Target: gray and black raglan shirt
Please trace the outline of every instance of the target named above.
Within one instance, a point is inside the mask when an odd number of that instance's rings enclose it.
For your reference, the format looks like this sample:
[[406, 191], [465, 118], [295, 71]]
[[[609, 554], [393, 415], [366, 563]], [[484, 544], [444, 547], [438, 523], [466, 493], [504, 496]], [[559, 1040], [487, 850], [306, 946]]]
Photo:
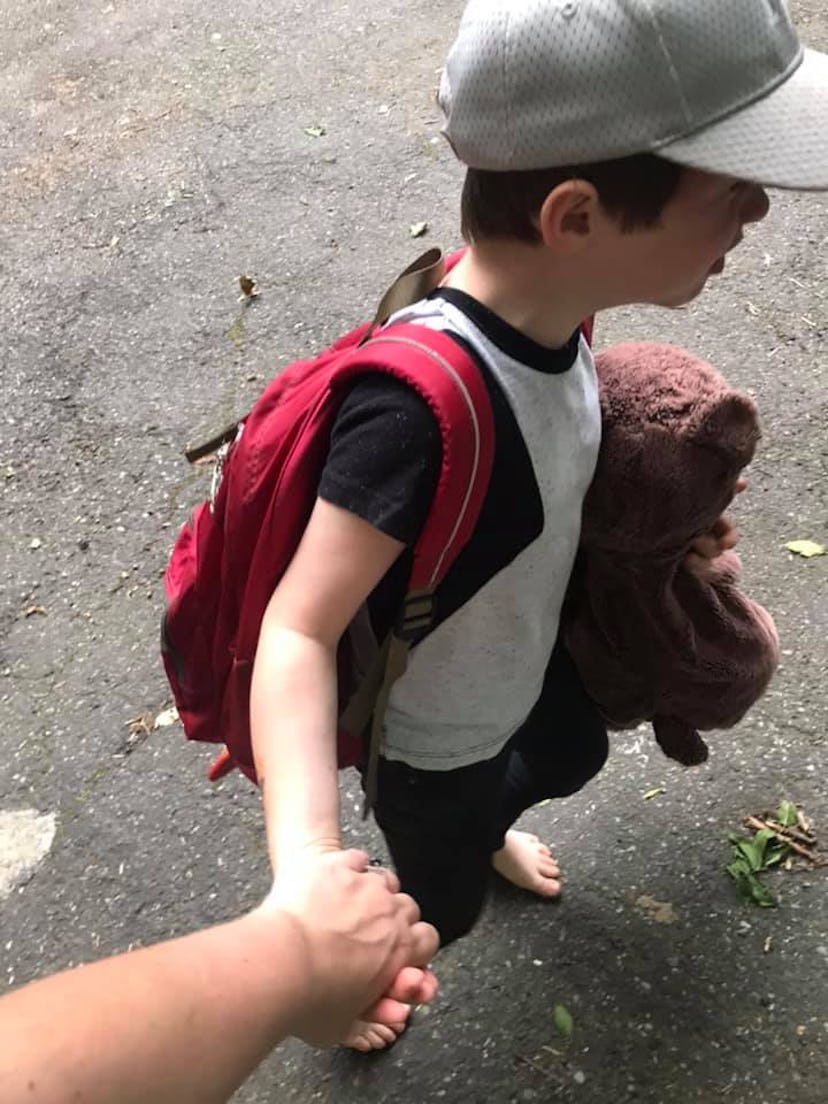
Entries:
[[[455, 289], [443, 289], [393, 317], [392, 322], [410, 322], [446, 331], [469, 348], [479, 363], [494, 413], [495, 445], [492, 477], [474, 533], [435, 593], [435, 626], [412, 650], [408, 670], [393, 689], [385, 721], [384, 755], [421, 769], [446, 771], [495, 756], [528, 716], [538, 697], [558, 630], [560, 612], [579, 540], [582, 502], [595, 468], [600, 438], [600, 414], [593, 358], [579, 332], [562, 349], [552, 350], [535, 343], [471, 297]], [[319, 489], [320, 497], [349, 511], [411, 547], [417, 539], [432, 500], [441, 465], [441, 434], [428, 404], [405, 383], [374, 374], [354, 384], [337, 416]], [[376, 638], [384, 637], [399, 610], [411, 565], [410, 553], [402, 555], [367, 601]]]

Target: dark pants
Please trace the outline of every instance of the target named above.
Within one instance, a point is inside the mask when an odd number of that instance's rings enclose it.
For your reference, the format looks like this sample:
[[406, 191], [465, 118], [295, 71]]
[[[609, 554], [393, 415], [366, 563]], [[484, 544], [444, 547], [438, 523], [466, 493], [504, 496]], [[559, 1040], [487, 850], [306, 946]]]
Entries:
[[443, 946], [471, 930], [482, 908], [490, 882], [492, 853], [502, 846], [505, 832], [524, 810], [546, 799], [566, 796], [580, 790], [604, 765], [608, 751], [607, 732], [594, 704], [588, 698], [570, 656], [559, 645], [551, 658], [540, 698], [524, 724], [495, 758], [451, 771], [423, 771], [395, 761], [380, 760], [375, 817], [384, 834], [404, 891], [417, 900], [424, 919], [437, 926]]

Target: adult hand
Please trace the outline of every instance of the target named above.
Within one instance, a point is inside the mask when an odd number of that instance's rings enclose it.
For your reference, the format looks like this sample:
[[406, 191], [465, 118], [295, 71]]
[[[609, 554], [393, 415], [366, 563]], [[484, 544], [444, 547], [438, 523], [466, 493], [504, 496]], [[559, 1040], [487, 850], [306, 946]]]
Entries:
[[389, 1023], [404, 1020], [408, 1010], [400, 1004], [422, 1003], [432, 999], [436, 992], [436, 981], [426, 968], [438, 948], [437, 930], [420, 920], [419, 908], [410, 896], [400, 893], [396, 875], [369, 867], [368, 855], [358, 851], [337, 851], [311, 856], [303, 867], [293, 864], [279, 876], [260, 910], [277, 910], [295, 920], [305, 958], [302, 964], [306, 997], [292, 1032], [313, 1045], [331, 1045], [339, 1042], [355, 1018], [369, 1018]]

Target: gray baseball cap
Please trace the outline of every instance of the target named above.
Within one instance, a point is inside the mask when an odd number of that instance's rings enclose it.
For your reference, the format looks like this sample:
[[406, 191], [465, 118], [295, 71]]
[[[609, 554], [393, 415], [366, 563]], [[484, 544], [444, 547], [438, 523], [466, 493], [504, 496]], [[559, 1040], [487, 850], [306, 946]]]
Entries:
[[523, 170], [590, 163], [651, 151], [680, 164], [777, 187], [828, 191], [828, 56], [802, 47], [783, 0], [470, 0], [441, 80], [439, 99], [446, 117], [444, 132], [459, 159], [470, 167], [492, 171]]

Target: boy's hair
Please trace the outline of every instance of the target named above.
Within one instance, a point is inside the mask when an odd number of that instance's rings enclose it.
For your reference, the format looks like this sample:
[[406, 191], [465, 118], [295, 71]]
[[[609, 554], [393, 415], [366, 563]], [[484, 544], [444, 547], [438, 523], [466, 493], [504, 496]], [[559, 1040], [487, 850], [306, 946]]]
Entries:
[[536, 244], [541, 240], [535, 221], [548, 194], [561, 184], [574, 179], [586, 180], [597, 189], [603, 209], [619, 222], [624, 233], [657, 225], [665, 207], [675, 193], [684, 170], [681, 166], [652, 154], [647, 153], [586, 165], [519, 171], [490, 171], [468, 168], [462, 195], [461, 226], [464, 238], [470, 242], [505, 238]]

